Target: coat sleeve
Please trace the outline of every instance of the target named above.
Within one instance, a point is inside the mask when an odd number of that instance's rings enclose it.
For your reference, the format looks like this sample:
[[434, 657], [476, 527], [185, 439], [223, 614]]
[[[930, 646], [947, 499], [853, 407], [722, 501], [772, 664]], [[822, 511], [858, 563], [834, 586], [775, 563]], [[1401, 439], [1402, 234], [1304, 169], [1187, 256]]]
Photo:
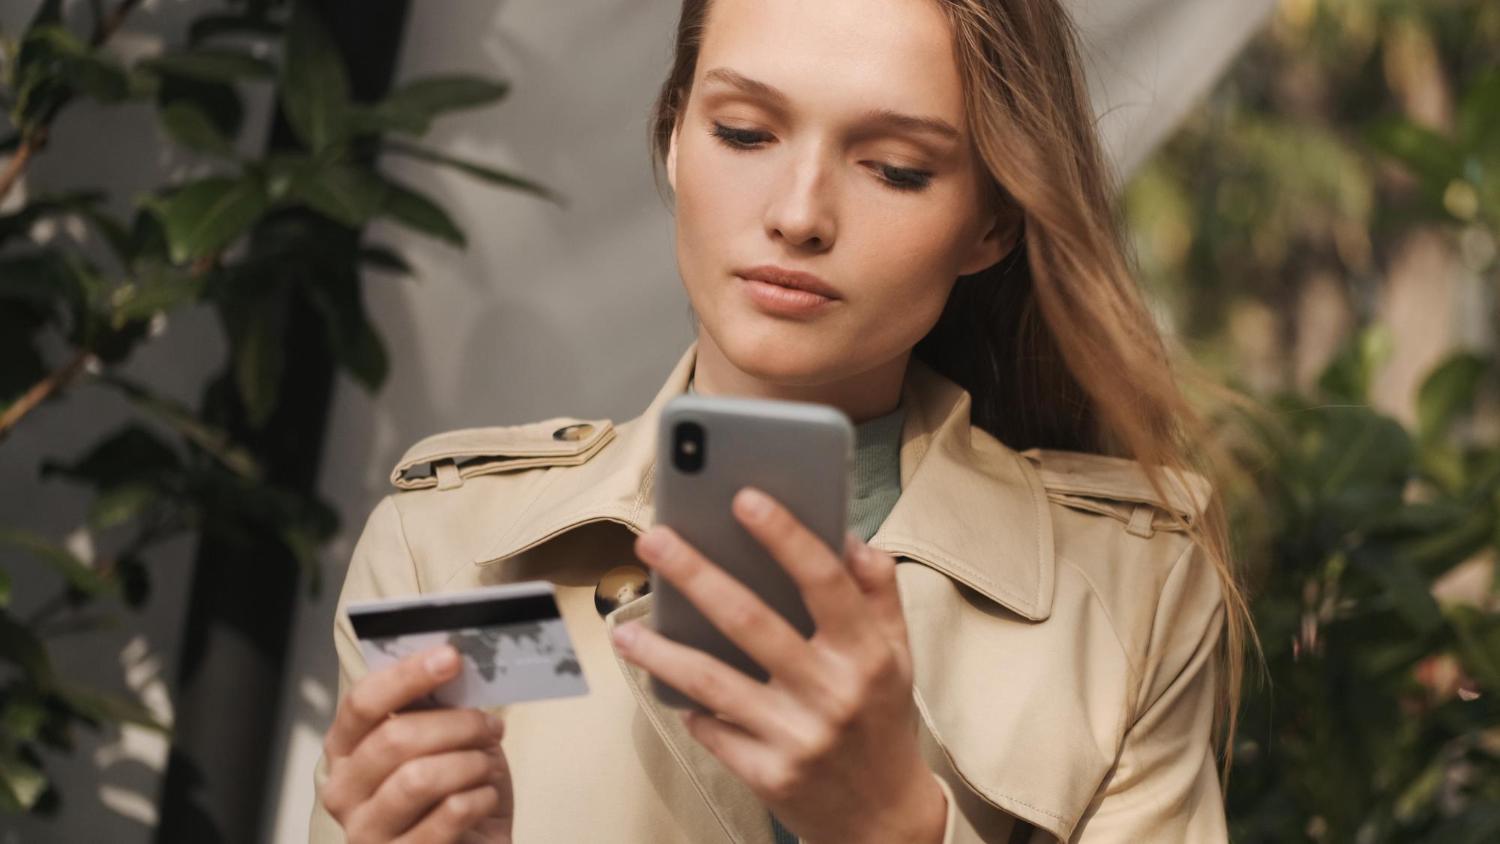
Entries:
[[[394, 498], [388, 495], [373, 510], [355, 546], [336, 608], [333, 629], [333, 639], [339, 662], [338, 697], [340, 701], [351, 686], [366, 673], [366, 666], [344, 609], [350, 601], [391, 596], [416, 594], [421, 589]], [[345, 838], [341, 826], [327, 813], [316, 793], [309, 828], [309, 844], [343, 844]], [[327, 760], [321, 753], [314, 771], [315, 787], [319, 793], [328, 776]]]
[[1227, 842], [1225, 812], [1212, 737], [1220, 640], [1226, 614], [1216, 567], [1196, 543], [1190, 543], [1167, 574], [1153, 621], [1131, 723], [1126, 732], [1116, 761], [1070, 838], [1082, 844], [1138, 841]]

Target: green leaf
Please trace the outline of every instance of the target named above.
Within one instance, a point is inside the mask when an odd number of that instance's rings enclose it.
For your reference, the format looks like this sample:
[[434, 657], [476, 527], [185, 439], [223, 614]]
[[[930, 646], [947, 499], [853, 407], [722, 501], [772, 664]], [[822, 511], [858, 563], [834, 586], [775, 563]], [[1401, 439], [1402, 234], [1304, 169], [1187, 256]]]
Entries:
[[170, 53], [142, 62], [143, 66], [155, 71], [209, 82], [234, 83], [244, 78], [272, 78], [276, 72], [275, 66], [264, 60], [242, 51], [224, 48], [198, 48], [190, 50]]
[[248, 231], [269, 205], [261, 183], [249, 178], [210, 177], [190, 184], [167, 196], [156, 197], [147, 201], [146, 206], [156, 214], [164, 226], [173, 263], [182, 263], [214, 254]]
[[1456, 417], [1473, 406], [1478, 388], [1486, 372], [1488, 362], [1472, 353], [1459, 353], [1453, 355], [1433, 370], [1423, 382], [1419, 390], [1417, 401], [1418, 430], [1420, 439], [1425, 442], [1435, 442], [1446, 434]]
[[1389, 328], [1377, 324], [1358, 333], [1333, 360], [1320, 376], [1319, 389], [1331, 400], [1362, 404], [1368, 401], [1369, 387], [1375, 375], [1389, 358], [1393, 350], [1393, 341]]
[[1373, 147], [1403, 164], [1417, 176], [1430, 194], [1440, 196], [1452, 181], [1462, 175], [1462, 154], [1449, 139], [1406, 118], [1392, 118], [1375, 123], [1366, 132], [1366, 138]]
[[382, 209], [382, 214], [407, 227], [461, 247], [467, 243], [464, 234], [442, 208], [429, 198], [387, 177], [381, 176], [388, 189]]
[[558, 199], [551, 191], [539, 185], [524, 179], [484, 165], [453, 157], [435, 150], [404, 143], [390, 141], [383, 147], [385, 151], [414, 158], [438, 165], [449, 167], [492, 184], [516, 189], [554, 201]]
[[[1500, 143], [1500, 66], [1481, 75], [1467, 90], [1460, 105], [1458, 114], [1459, 138], [1465, 149], [1472, 154], [1478, 154], [1485, 150], [1491, 150]], [[1490, 178], [1500, 178], [1500, 174], [1495, 174]]]
[[8, 661], [21, 669], [30, 683], [40, 689], [49, 690], [55, 681], [55, 675], [45, 646], [30, 628], [22, 624], [6, 611], [0, 609], [0, 660]]
[[236, 475], [250, 481], [258, 480], [262, 475], [262, 471], [252, 454], [236, 444], [228, 433], [204, 421], [191, 411], [174, 401], [157, 395], [127, 379], [111, 372], [99, 377], [100, 382], [120, 390], [137, 408], [149, 413], [170, 427], [195, 445], [205, 450]]
[[1382, 549], [1371, 549], [1367, 552], [1352, 556], [1355, 564], [1381, 586], [1383, 595], [1412, 630], [1420, 635], [1427, 635], [1438, 629], [1443, 623], [1442, 613], [1430, 591], [1430, 584], [1410, 562], [1387, 553]]
[[406, 274], [411, 274], [413, 270], [409, 263], [398, 253], [386, 247], [375, 245], [370, 245], [361, 248], [359, 255], [361, 263], [374, 268], [395, 273]]
[[70, 464], [49, 460], [43, 461], [39, 474], [45, 479], [56, 475], [102, 488], [112, 487], [130, 483], [141, 478], [179, 469], [182, 464], [177, 452], [153, 433], [140, 425], [132, 422], [97, 443], [81, 458]]
[[30, 811], [47, 788], [48, 782], [44, 773], [9, 750], [0, 747], [0, 781], [12, 802], [22, 811]]
[[196, 108], [205, 115], [225, 138], [233, 139], [238, 137], [244, 120], [245, 109], [236, 86], [225, 83], [211, 82], [200, 79], [163, 73], [156, 94], [156, 100], [159, 110], [163, 110], [176, 103], [183, 102]]
[[31, 741], [36, 737], [46, 718], [46, 710], [34, 697], [10, 696], [4, 703], [4, 710], [0, 717], [0, 727], [5, 735], [16, 741]]
[[348, 82], [344, 63], [336, 45], [328, 36], [309, 3], [298, 3], [288, 25], [281, 81], [281, 103], [286, 116], [295, 134], [309, 150], [318, 153], [341, 141], [343, 137], [349, 104]]
[[204, 289], [203, 280], [189, 271], [150, 258], [137, 263], [135, 278], [132, 282], [117, 289], [113, 302], [115, 326], [119, 327], [129, 321], [148, 319], [159, 312], [166, 312], [197, 301]]
[[498, 101], [506, 96], [509, 90], [509, 83], [472, 76], [456, 75], [430, 77], [413, 81], [398, 88], [383, 100], [372, 107], [359, 110], [356, 116], [358, 129], [370, 134], [388, 131], [403, 132], [419, 136], [427, 132], [433, 119], [446, 112], [474, 108]]
[[304, 202], [320, 213], [349, 227], [359, 228], [380, 212], [387, 192], [387, 186], [372, 170], [352, 164], [338, 163], [321, 165], [314, 160], [307, 160], [292, 171], [289, 195]]
[[111, 594], [114, 590], [114, 584], [65, 549], [36, 534], [19, 529], [0, 527], [0, 545], [6, 545], [26, 553], [40, 562], [44, 563], [63, 576], [69, 585], [84, 593], [95, 596]]
[[13, 86], [13, 95], [8, 97], [12, 121], [22, 135], [31, 135], [45, 127], [73, 93], [65, 72], [67, 62], [88, 55], [88, 49], [80, 40], [59, 23], [51, 23], [48, 16], [39, 13], [33, 24], [25, 33], [15, 54], [14, 67], [6, 88]]
[[1329, 497], [1344, 495], [1358, 498], [1366, 494], [1377, 496], [1397, 495], [1410, 473], [1413, 462], [1413, 448], [1406, 430], [1394, 420], [1362, 407], [1330, 407], [1319, 409], [1318, 414], [1326, 423], [1317, 440], [1317, 449], [1312, 455], [1307, 467], [1316, 487]]
[[267, 422], [276, 408], [284, 365], [284, 311], [280, 297], [263, 297], [233, 315], [230, 330], [235, 383], [251, 426], [259, 429]]
[[103, 693], [68, 683], [57, 683], [52, 690], [76, 713], [96, 723], [128, 723], [165, 733], [169, 732], [168, 728], [157, 720], [150, 710], [139, 702], [119, 695]]
[[378, 390], [389, 370], [388, 357], [381, 339], [371, 323], [364, 307], [358, 274], [346, 271], [337, 275], [319, 279], [307, 288], [311, 301], [321, 311], [328, 326], [329, 338], [335, 358], [357, 380], [372, 392]]
[[100, 102], [108, 104], [121, 102], [129, 98], [133, 92], [131, 80], [125, 69], [114, 61], [96, 52], [70, 58], [62, 62], [61, 74], [75, 89]]
[[40, 347], [42, 339], [39, 335], [49, 320], [50, 313], [38, 313], [36, 308], [6, 303], [0, 306], [0, 410], [48, 375], [51, 370], [47, 364]]
[[0, 258], [0, 301], [25, 302], [48, 308], [62, 301], [76, 308], [87, 300], [87, 284], [83, 278], [86, 268], [80, 265], [78, 257], [62, 250], [47, 249], [42, 251], [16, 254]]
[[89, 526], [96, 530], [104, 530], [136, 519], [160, 499], [160, 492], [151, 483], [133, 483], [110, 488], [100, 492], [91, 503], [88, 519]]
[[194, 150], [228, 158], [235, 157], [235, 149], [230, 140], [222, 134], [214, 123], [199, 107], [185, 100], [179, 100], [168, 105], [160, 111], [160, 120], [168, 135], [176, 142]]

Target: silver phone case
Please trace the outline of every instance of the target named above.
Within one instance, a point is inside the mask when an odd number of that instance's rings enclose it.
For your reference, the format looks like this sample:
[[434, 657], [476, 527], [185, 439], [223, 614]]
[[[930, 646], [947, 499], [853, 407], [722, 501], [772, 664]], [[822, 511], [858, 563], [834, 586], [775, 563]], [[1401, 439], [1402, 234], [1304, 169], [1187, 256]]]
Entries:
[[[669, 526], [708, 558], [742, 582], [807, 638], [816, 631], [796, 584], [770, 553], [740, 524], [731, 511], [732, 497], [747, 484], [765, 491], [788, 508], [840, 558], [847, 521], [849, 485], [854, 456], [854, 428], [847, 416], [832, 406], [802, 402], [683, 394], [668, 402], [659, 419], [655, 488], [656, 521]], [[667, 637], [707, 652], [758, 681], [765, 681], [769, 674], [714, 627], [686, 597], [652, 570], [655, 628]], [[696, 422], [704, 429], [704, 463], [698, 472], [683, 472], [674, 461], [674, 427], [684, 421]], [[704, 709], [693, 700], [652, 676], [653, 691], [664, 704], [680, 708]]]

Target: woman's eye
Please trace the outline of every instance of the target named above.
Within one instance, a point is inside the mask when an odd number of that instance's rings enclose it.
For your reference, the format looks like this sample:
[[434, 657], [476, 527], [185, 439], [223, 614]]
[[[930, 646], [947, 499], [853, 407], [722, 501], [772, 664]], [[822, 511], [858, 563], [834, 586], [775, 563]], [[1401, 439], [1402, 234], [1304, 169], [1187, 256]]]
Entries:
[[[931, 172], [882, 164], [876, 162], [873, 166], [881, 175], [882, 180], [892, 189], [902, 191], [919, 191], [927, 187], [933, 177]], [[740, 150], [753, 150], [770, 138], [767, 133], [733, 128], [714, 121], [711, 134], [731, 149]]]
[[712, 134], [730, 147], [736, 149], [750, 149], [767, 139], [766, 133], [737, 129], [715, 122]]
[[894, 188], [901, 190], [914, 191], [924, 189], [930, 183], [932, 176], [930, 172], [905, 168], [900, 168], [887, 165], [877, 165], [883, 174], [883, 178]]

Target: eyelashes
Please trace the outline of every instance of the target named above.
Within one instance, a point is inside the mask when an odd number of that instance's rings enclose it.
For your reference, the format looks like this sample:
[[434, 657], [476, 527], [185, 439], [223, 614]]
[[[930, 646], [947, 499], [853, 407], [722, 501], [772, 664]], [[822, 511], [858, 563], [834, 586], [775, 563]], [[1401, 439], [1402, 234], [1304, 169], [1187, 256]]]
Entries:
[[[883, 182], [893, 190], [908, 192], [921, 191], [929, 185], [933, 174], [927, 171], [876, 164], [877, 169], [881, 171]], [[737, 151], [752, 151], [759, 148], [759, 145], [769, 139], [767, 133], [733, 128], [714, 121], [710, 134], [727, 147]]]

